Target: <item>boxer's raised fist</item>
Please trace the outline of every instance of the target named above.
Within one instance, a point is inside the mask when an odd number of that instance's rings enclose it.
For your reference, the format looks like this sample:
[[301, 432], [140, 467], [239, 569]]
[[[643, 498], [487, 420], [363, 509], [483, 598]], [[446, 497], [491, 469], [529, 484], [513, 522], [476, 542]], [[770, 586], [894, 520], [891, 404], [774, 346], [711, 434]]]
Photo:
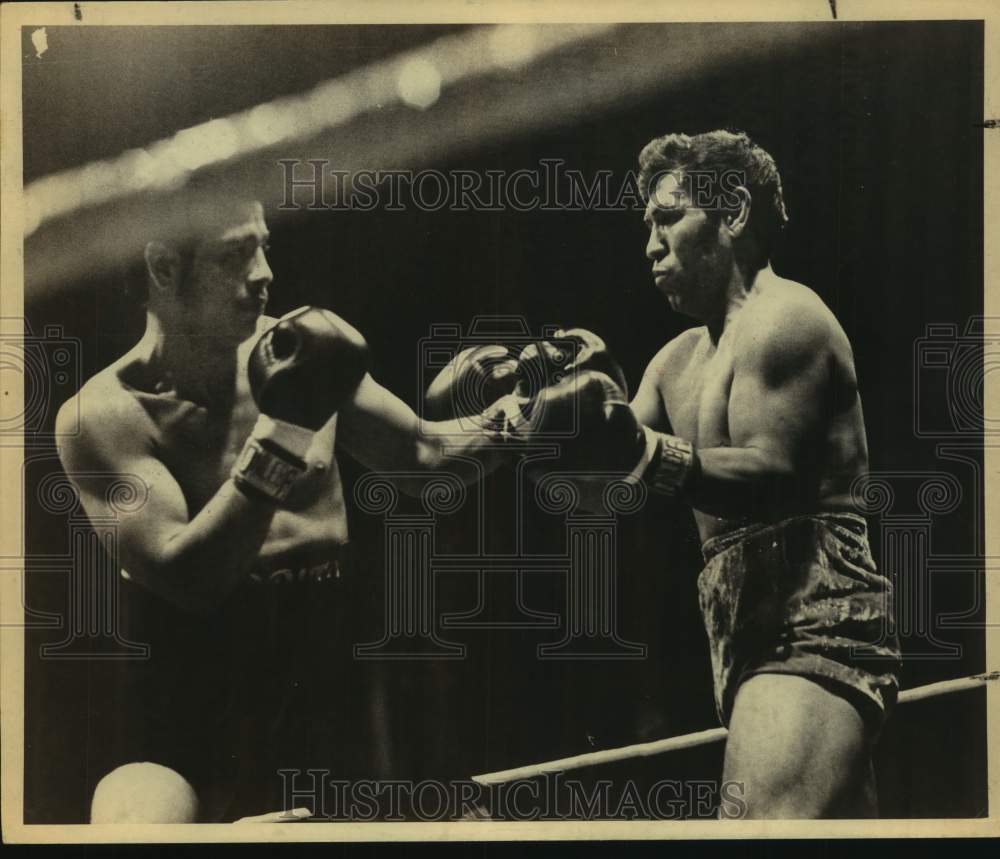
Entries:
[[425, 415], [428, 419], [438, 421], [478, 415], [502, 397], [512, 392], [517, 382], [517, 361], [506, 346], [491, 344], [470, 347], [460, 352], [441, 371], [430, 384], [425, 395]]
[[367, 346], [361, 334], [334, 313], [320, 308], [304, 307], [285, 315], [270, 329], [262, 335], [251, 354], [248, 365], [248, 376], [252, 395], [261, 412], [273, 418], [315, 431], [325, 424], [356, 389], [367, 369]]
[[606, 374], [621, 390], [626, 401], [628, 397], [628, 387], [624, 372], [611, 354], [602, 338], [587, 329], [579, 328], [559, 329], [554, 336], [560, 341], [571, 341], [577, 348], [566, 368], [568, 372], [581, 372], [587, 370], [592, 370]]
[[567, 365], [573, 353], [568, 349], [548, 341], [538, 341], [523, 348], [518, 357], [517, 366], [517, 394], [524, 398], [533, 398], [543, 390], [559, 383], [566, 377]]
[[307, 455], [315, 433], [335, 414], [356, 389], [366, 373], [367, 349], [364, 339], [354, 328], [331, 312], [320, 308], [304, 307], [285, 315], [259, 339], [249, 357], [247, 371], [251, 392], [261, 414], [231, 472], [234, 483], [246, 495], [280, 504], [294, 504], [293, 490], [308, 472]]
[[641, 457], [646, 443], [643, 431], [631, 410], [620, 387], [606, 374], [591, 370], [585, 370], [570, 375], [560, 382], [543, 390], [532, 402], [530, 418], [517, 435], [528, 441], [558, 441], [560, 445], [559, 467], [576, 471], [629, 472]]

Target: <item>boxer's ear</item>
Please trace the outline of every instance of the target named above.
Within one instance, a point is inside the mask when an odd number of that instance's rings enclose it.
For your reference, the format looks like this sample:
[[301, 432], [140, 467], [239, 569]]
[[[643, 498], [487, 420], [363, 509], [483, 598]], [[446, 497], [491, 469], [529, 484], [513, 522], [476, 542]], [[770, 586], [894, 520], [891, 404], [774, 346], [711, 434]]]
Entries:
[[151, 286], [159, 292], [164, 293], [178, 288], [181, 272], [180, 258], [177, 252], [163, 243], [156, 241], [152, 241], [146, 244], [144, 251], [144, 256], [147, 272]]
[[746, 231], [750, 216], [752, 199], [749, 191], [743, 186], [738, 186], [732, 190], [732, 194], [738, 198], [739, 206], [727, 215], [725, 221], [731, 234], [735, 238], [740, 236]]

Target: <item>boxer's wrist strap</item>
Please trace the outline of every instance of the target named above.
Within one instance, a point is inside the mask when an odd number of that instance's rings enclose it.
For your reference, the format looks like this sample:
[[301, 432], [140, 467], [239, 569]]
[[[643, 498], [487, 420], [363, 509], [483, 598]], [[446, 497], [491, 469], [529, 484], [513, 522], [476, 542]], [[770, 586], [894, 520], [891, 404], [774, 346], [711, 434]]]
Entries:
[[633, 479], [644, 479], [654, 492], [672, 497], [678, 495], [687, 488], [698, 473], [700, 465], [692, 444], [684, 439], [669, 434], [656, 432], [644, 426], [647, 442], [644, 455], [629, 477]]
[[651, 463], [656, 456], [659, 443], [658, 434], [654, 431], [644, 425], [642, 429], [645, 441], [645, 443], [642, 455], [636, 465], [625, 479], [626, 483], [637, 483], [641, 481]]
[[231, 476], [238, 489], [250, 497], [263, 498], [279, 504], [287, 499], [293, 485], [306, 471], [305, 463], [282, 454], [281, 450], [265, 441], [261, 442], [252, 435], [247, 441], [231, 471]]

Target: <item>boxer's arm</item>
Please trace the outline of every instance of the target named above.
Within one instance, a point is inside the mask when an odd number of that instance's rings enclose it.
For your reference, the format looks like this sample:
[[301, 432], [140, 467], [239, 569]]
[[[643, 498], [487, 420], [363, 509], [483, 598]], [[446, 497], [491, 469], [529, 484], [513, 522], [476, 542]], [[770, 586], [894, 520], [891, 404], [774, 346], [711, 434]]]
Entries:
[[829, 321], [819, 314], [786, 312], [782, 318], [764, 321], [758, 329], [766, 333], [744, 340], [734, 362], [734, 377], [729, 397], [728, 412], [731, 447], [697, 448], [701, 472], [684, 496], [696, 509], [727, 517], [757, 513], [764, 505], [788, 505], [802, 490], [818, 464], [808, 459], [824, 423], [831, 416], [824, 412], [830, 386], [833, 330]]
[[[475, 431], [469, 420], [455, 420], [436, 422], [421, 420], [409, 406], [367, 374], [349, 402], [341, 408], [338, 419], [338, 441], [358, 461], [372, 470], [382, 472], [421, 472], [447, 469], [467, 483], [499, 465], [502, 447], [484, 433]], [[457, 457], [474, 459], [483, 465], [481, 469], [468, 464], [462, 465]], [[408, 489], [404, 482], [398, 481], [404, 490]], [[420, 488], [414, 485], [413, 490], [418, 493]]]
[[644, 372], [637, 393], [629, 404], [639, 423], [657, 431], [670, 432], [669, 421], [661, 390], [661, 377], [664, 372], [664, 365], [670, 356], [668, 350], [672, 344], [668, 344], [651, 361]]
[[[78, 488], [83, 509], [92, 520], [108, 517], [117, 519], [119, 560], [132, 579], [185, 611], [211, 611], [235, 589], [254, 562], [267, 535], [276, 508], [266, 502], [248, 499], [229, 479], [192, 519], [183, 492], [165, 465], [153, 455], [151, 445], [141, 429], [142, 414], [131, 427], [122, 421], [121, 409], [104, 402], [100, 414], [82, 412], [79, 435], [63, 434], [59, 455], [66, 473]], [[122, 511], [108, 503], [111, 486], [122, 479], [146, 486], [149, 498], [135, 510]], [[64, 407], [57, 422], [57, 431], [73, 410]]]

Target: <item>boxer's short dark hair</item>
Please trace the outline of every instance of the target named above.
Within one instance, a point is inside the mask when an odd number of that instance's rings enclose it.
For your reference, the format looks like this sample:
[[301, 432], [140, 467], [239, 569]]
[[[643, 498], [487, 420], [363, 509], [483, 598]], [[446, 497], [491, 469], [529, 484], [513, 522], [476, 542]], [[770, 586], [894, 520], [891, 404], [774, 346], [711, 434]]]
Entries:
[[[211, 205], [221, 212], [256, 201], [254, 196], [243, 192], [234, 192], [232, 185], [223, 178], [210, 173], [194, 173], [185, 182], [183, 192], [191, 199], [202, 199], [202, 206]], [[125, 273], [125, 294], [144, 307], [149, 303], [149, 276], [143, 256], [144, 245], [135, 249]], [[181, 280], [182, 290], [187, 283], [192, 270], [196, 253], [204, 238], [191, 228], [187, 235], [178, 239], [166, 239], [162, 236], [150, 235], [148, 241], [162, 241], [178, 253], [181, 264]], [[210, 204], [203, 201], [216, 201]]]
[[[137, 252], [125, 267], [123, 273], [124, 289], [126, 297], [143, 307], [147, 306], [149, 301], [150, 277], [145, 260], [141, 252]], [[171, 241], [166, 243], [177, 252], [181, 263], [181, 278], [182, 290], [188, 281], [191, 272], [198, 243], [190, 241], [181, 242]]]
[[[716, 211], [725, 212], [726, 189], [731, 187], [732, 173], [738, 174], [751, 196], [751, 215], [748, 228], [752, 232], [763, 255], [762, 265], [770, 256], [776, 239], [788, 222], [780, 175], [771, 155], [751, 140], [746, 133], [726, 130], [715, 130], [694, 135], [670, 134], [651, 140], [639, 154], [639, 188], [645, 202], [655, 190], [655, 184], [663, 174], [677, 171], [686, 175], [698, 173], [708, 177], [707, 185], [712, 199], [723, 203]], [[729, 185], [722, 181], [723, 176], [729, 176]]]

